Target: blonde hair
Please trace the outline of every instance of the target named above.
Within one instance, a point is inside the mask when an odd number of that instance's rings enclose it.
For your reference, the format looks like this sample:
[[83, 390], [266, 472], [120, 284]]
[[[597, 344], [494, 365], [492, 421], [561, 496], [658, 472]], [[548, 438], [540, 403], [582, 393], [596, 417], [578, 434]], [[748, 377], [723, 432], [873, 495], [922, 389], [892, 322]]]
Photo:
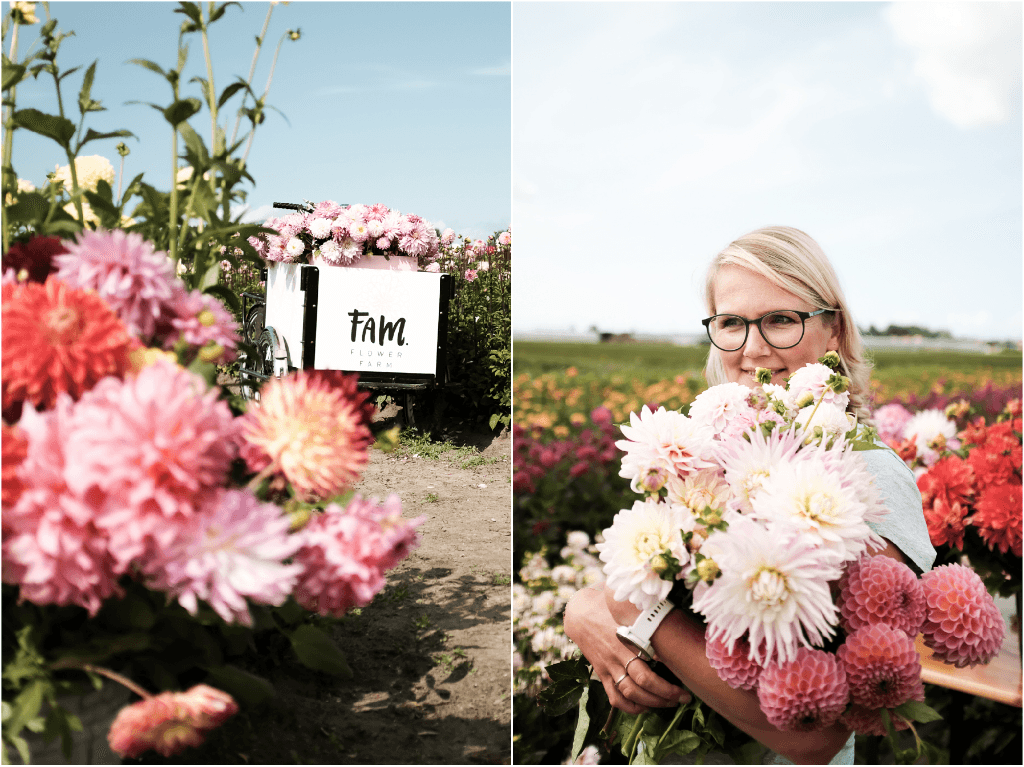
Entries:
[[[734, 265], [760, 274], [776, 285], [819, 309], [838, 310], [821, 315], [827, 325], [839, 322], [838, 347], [841, 373], [850, 379], [850, 404], [848, 408], [862, 423], [870, 423], [871, 412], [869, 408], [871, 362], [866, 358], [862, 339], [850, 312], [836, 273], [819, 245], [805, 233], [792, 227], [765, 227], [749, 233], [732, 242], [712, 259], [705, 281], [705, 300], [709, 315], [715, 315], [714, 285], [719, 269], [726, 265]], [[712, 344], [705, 369], [705, 376], [710, 386], [728, 382], [719, 351]]]

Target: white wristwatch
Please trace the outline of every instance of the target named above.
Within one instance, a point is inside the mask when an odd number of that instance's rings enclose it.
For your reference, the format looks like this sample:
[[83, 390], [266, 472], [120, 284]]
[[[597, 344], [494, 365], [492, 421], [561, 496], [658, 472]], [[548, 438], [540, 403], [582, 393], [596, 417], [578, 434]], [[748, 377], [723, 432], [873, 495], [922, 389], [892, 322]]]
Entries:
[[654, 651], [651, 642], [651, 638], [662, 621], [674, 608], [674, 604], [666, 598], [646, 612], [640, 615], [631, 627], [619, 626], [616, 633], [620, 641], [639, 655], [642, 660], [649, 661], [653, 659]]

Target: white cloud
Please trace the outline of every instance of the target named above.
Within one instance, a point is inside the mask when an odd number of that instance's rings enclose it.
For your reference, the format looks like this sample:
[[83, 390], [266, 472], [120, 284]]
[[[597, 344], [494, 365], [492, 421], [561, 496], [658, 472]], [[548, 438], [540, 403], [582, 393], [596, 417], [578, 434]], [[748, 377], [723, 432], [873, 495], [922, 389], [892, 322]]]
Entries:
[[478, 76], [510, 76], [512, 72], [512, 68], [511, 61], [508, 61], [503, 64], [487, 67], [483, 67], [471, 70], [470, 74]]
[[1021, 3], [931, 3], [899, 2], [887, 7], [883, 15], [899, 42], [914, 52], [914, 74], [923, 81], [932, 107], [938, 114], [960, 128], [969, 128], [1005, 122], [1019, 107], [1021, 80]]

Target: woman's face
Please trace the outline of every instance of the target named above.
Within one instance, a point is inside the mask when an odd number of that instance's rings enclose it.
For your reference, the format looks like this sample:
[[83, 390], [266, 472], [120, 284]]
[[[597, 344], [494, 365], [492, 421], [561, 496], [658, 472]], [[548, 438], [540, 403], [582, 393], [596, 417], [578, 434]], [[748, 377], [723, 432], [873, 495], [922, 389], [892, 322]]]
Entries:
[[[777, 349], [769, 345], [755, 326], [750, 326], [745, 345], [732, 353], [718, 350], [729, 381], [753, 387], [757, 385], [754, 374], [756, 368], [769, 368], [772, 372], [771, 383], [782, 385], [787, 377], [806, 364], [815, 362], [829, 350], [838, 350], [838, 337], [839, 323], [834, 320], [830, 328], [823, 320], [824, 315], [818, 315], [804, 321], [804, 336], [796, 346], [786, 349]], [[749, 320], [756, 319], [769, 312], [781, 310], [815, 311], [816, 308], [776, 285], [761, 275], [736, 265], [727, 265], [720, 268], [715, 278], [713, 290], [716, 314], [734, 314]]]

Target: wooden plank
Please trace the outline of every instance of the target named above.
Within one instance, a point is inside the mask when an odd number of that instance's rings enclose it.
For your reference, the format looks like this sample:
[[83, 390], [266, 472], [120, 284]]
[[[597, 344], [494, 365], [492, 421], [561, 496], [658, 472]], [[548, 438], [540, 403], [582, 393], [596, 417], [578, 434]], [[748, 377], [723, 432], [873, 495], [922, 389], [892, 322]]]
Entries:
[[1008, 630], [1001, 651], [989, 664], [976, 666], [972, 668], [957, 668], [933, 657], [933, 651], [925, 646], [922, 635], [917, 636], [916, 647], [921, 657], [922, 681], [1022, 708], [1022, 673], [1017, 634]]

